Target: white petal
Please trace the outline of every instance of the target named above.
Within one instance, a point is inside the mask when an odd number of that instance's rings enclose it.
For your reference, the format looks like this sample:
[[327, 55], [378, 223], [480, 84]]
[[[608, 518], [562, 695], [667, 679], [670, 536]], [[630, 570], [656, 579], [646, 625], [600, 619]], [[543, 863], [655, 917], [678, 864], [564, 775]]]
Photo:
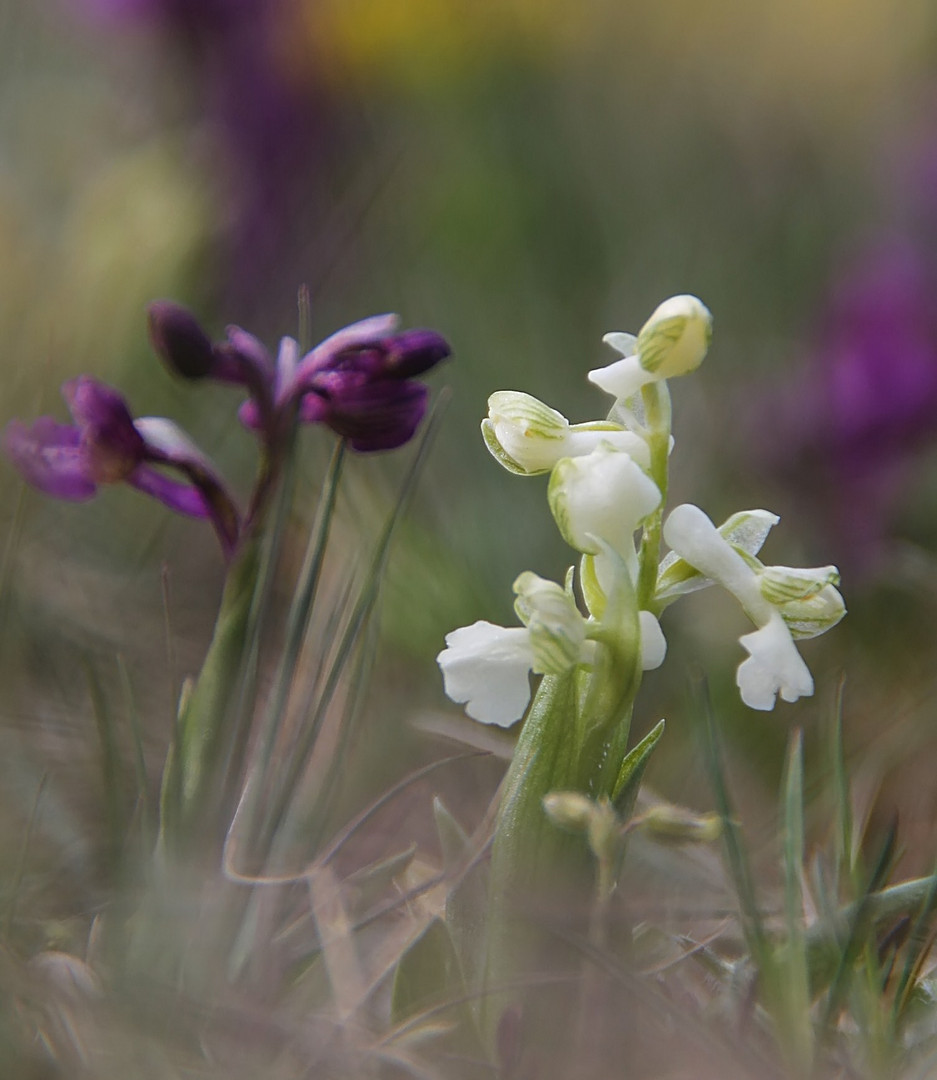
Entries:
[[720, 533], [733, 545], [740, 547], [750, 555], [757, 555], [764, 543], [771, 528], [779, 522], [779, 516], [762, 508], [737, 512], [719, 527]]
[[657, 376], [644, 370], [641, 366], [637, 355], [630, 355], [623, 358], [609, 365], [589, 371], [588, 379], [604, 391], [612, 395], [618, 400], [626, 400], [632, 397], [645, 385], [657, 380]]
[[525, 713], [530, 696], [529, 673], [533, 664], [533, 654], [527, 630], [522, 628], [504, 628], [485, 621], [478, 621], [470, 626], [459, 628], [446, 635], [447, 648], [438, 655], [437, 661], [442, 671], [446, 694], [454, 701], [466, 704], [466, 714], [479, 721], [508, 727]]
[[657, 619], [651, 612], [642, 610], [639, 614], [641, 640], [642, 670], [652, 670], [658, 668], [663, 662], [666, 655], [667, 643]]
[[684, 504], [675, 508], [664, 523], [663, 534], [668, 545], [690, 565], [698, 570], [705, 576], [718, 582], [736, 597], [757, 626], [763, 626], [775, 610], [761, 594], [757, 574], [720, 533], [705, 513], [694, 504]]
[[801, 657], [781, 616], [776, 611], [769, 622], [760, 629], [740, 638], [740, 642], [750, 655], [738, 668], [737, 681], [743, 702], [752, 708], [765, 711], [773, 710], [778, 692], [786, 702], [793, 702], [804, 696], [813, 695], [814, 687], [812, 676]]
[[571, 427], [563, 456], [570, 457], [584, 456], [604, 444], [627, 453], [643, 470], [650, 469], [650, 449], [647, 441], [635, 432], [628, 430], [613, 430], [590, 428], [585, 424]]
[[594, 553], [598, 550], [592, 537], [599, 537], [624, 556], [627, 547], [633, 547], [633, 534], [640, 522], [656, 509], [660, 502], [660, 490], [628, 454], [605, 445], [587, 455], [558, 462], [553, 472], [548, 489], [548, 498], [556, 521], [565, 540], [581, 552]]
[[622, 357], [627, 357], [633, 355], [637, 352], [637, 336], [629, 333], [621, 332], [609, 332], [603, 336], [603, 343], [607, 344], [620, 353]]
[[[753, 556], [757, 555], [764, 543], [770, 530], [779, 520], [778, 516], [766, 510], [755, 509], [736, 513], [718, 527], [718, 531], [729, 543]], [[711, 579], [688, 566], [687, 561], [672, 550], [665, 556], [659, 567], [657, 599], [671, 601], [680, 596], [694, 592], [713, 584]]]

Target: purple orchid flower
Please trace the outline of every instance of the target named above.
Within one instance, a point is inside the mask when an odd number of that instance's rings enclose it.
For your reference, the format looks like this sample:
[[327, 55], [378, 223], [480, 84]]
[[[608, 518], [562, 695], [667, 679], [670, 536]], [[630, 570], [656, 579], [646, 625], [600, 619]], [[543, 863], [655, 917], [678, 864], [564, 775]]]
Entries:
[[[126, 402], [117, 391], [85, 374], [64, 384], [62, 391], [75, 423], [65, 425], [46, 415], [28, 425], [18, 420], [11, 421], [3, 435], [3, 449], [28, 483], [49, 495], [72, 501], [91, 500], [100, 485], [124, 482], [154, 497], [178, 513], [211, 520], [226, 556], [231, 556], [238, 541], [240, 525], [237, 507], [209, 461], [173, 422], [161, 417], [133, 418]], [[163, 469], [174, 470], [184, 478], [181, 482], [166, 475]]]
[[392, 449], [409, 442], [425, 413], [428, 391], [416, 378], [450, 355], [448, 343], [435, 331], [420, 329], [397, 332], [397, 315], [372, 316], [334, 333], [300, 359], [298, 344], [289, 336], [282, 339], [275, 362], [260, 341], [238, 327], [228, 327], [226, 342], [213, 344], [189, 311], [169, 301], [161, 301], [149, 306], [150, 335], [157, 352], [174, 372], [188, 378], [212, 378], [243, 386], [251, 395], [238, 412], [243, 423], [273, 445], [296, 409], [301, 423], [324, 423], [359, 453]]

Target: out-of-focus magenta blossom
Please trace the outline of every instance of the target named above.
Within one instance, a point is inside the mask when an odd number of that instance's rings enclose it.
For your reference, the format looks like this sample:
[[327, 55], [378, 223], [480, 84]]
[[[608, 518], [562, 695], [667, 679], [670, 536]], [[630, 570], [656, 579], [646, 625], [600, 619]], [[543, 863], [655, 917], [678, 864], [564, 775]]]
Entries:
[[[29, 483], [48, 495], [78, 502], [92, 498], [101, 484], [124, 482], [154, 497], [179, 513], [211, 520], [226, 554], [233, 552], [240, 531], [237, 507], [209, 461], [171, 421], [158, 417], [134, 419], [123, 397], [112, 388], [85, 374], [64, 384], [62, 391], [75, 423], [63, 424], [46, 415], [27, 425], [16, 419], [9, 423], [3, 437], [3, 449]], [[181, 474], [182, 481], [166, 475], [163, 468]]]
[[300, 358], [298, 344], [291, 338], [283, 338], [275, 362], [259, 340], [238, 327], [228, 327], [226, 341], [214, 345], [189, 311], [169, 301], [159, 301], [149, 307], [150, 333], [155, 349], [173, 371], [187, 378], [211, 378], [242, 385], [251, 395], [238, 412], [243, 423], [263, 437], [269, 445], [275, 444], [295, 410], [301, 423], [324, 423], [359, 453], [390, 449], [403, 445], [412, 437], [426, 410], [427, 388], [415, 379], [451, 354], [448, 344], [436, 331], [421, 329], [397, 331], [397, 315], [373, 316], [341, 329]]
[[893, 515], [900, 502], [908, 466], [923, 444], [937, 440], [937, 274], [931, 260], [909, 238], [890, 236], [872, 239], [844, 268], [831, 293], [804, 376], [779, 392], [772, 404], [772, 429], [779, 433], [772, 466], [796, 481], [801, 490], [812, 487], [841, 543], [840, 562], [871, 574], [885, 552]]
[[141, 26], [158, 33], [160, 45], [180, 58], [192, 92], [190, 99], [195, 127], [211, 141], [209, 165], [215, 175], [225, 236], [223, 258], [232, 302], [243, 309], [262, 295], [278, 295], [284, 286], [309, 275], [309, 255], [298, 238], [310, 236], [310, 219], [320, 202], [324, 161], [333, 142], [334, 110], [313, 66], [297, 63], [289, 50], [298, 33], [299, 7], [291, 0], [70, 0], [76, 8], [114, 26]]

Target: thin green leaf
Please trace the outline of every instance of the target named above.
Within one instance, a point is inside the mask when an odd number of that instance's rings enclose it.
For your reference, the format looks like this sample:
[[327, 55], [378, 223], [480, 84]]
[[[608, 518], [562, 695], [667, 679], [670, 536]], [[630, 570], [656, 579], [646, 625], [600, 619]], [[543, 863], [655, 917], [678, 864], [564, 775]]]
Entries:
[[729, 796], [722, 764], [722, 756], [707, 682], [703, 678], [697, 690], [698, 706], [697, 710], [701, 717], [704, 756], [709, 773], [718, 812], [722, 819], [725, 850], [730, 872], [739, 902], [742, 930], [751, 955], [763, 978], [773, 982], [773, 963], [760, 911], [757, 902], [751, 872], [740, 829], [737, 823]]
[[851, 795], [846, 767], [843, 731], [843, 704], [845, 681], [843, 676], [837, 687], [833, 717], [831, 750], [835, 805], [835, 848], [834, 864], [838, 880], [854, 883], [854, 849]]
[[612, 794], [613, 805], [622, 820], [627, 821], [632, 815], [644, 774], [651, 754], [660, 740], [665, 730], [665, 720], [662, 719], [625, 757], [621, 764]]
[[133, 749], [133, 760], [137, 802], [140, 809], [140, 834], [143, 850], [149, 849], [152, 839], [151, 831], [153, 824], [152, 810], [145, 761], [143, 742], [142, 724], [136, 705], [129, 673], [122, 656], [118, 655], [117, 659], [119, 675], [124, 694], [128, 725], [130, 731]]
[[779, 991], [783, 1002], [785, 1050], [797, 1075], [809, 1074], [812, 1056], [812, 1036], [809, 1010], [810, 992], [808, 979], [803, 911], [802, 874], [804, 855], [803, 782], [803, 733], [798, 729], [791, 733], [785, 772], [783, 791], [783, 843], [784, 905], [786, 932], [786, 945], [779, 957]]
[[931, 942], [930, 925], [937, 906], [937, 868], [930, 878], [931, 885], [923, 899], [911, 929], [907, 946], [905, 963], [894, 993], [891, 1021], [896, 1037], [913, 990], [918, 974], [929, 954]]
[[259, 845], [266, 848], [280, 828], [300, 786], [330, 705], [346, 671], [347, 664], [374, 609], [391, 541], [398, 523], [409, 504], [441, 420], [442, 406], [449, 399], [445, 396], [435, 407], [427, 423], [417, 451], [405, 476], [397, 501], [386, 522], [373, 556], [369, 571], [336, 652], [319, 698], [292, 751], [282, 782], [271, 799], [269, 811], [262, 822]]
[[100, 681], [90, 661], [85, 661], [85, 670], [101, 753], [101, 788], [104, 806], [107, 858], [113, 869], [119, 860], [124, 843], [125, 800], [124, 777], [114, 718]]
[[821, 1020], [821, 1030], [827, 1039], [831, 1036], [834, 1024], [854, 974], [854, 966], [866, 942], [867, 935], [875, 926], [875, 909], [874, 896], [886, 879], [893, 864], [896, 845], [897, 824], [893, 823], [888, 832], [870, 876], [868, 886], [864, 894], [852, 908], [847, 934], [842, 943], [838, 965], [832, 980]]

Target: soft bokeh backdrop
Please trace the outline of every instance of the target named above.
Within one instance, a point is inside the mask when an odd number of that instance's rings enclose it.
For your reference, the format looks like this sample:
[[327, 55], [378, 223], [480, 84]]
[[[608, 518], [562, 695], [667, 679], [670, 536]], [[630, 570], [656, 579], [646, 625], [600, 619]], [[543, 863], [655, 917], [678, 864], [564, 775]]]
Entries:
[[[432, 379], [455, 393], [385, 587], [380, 694], [360, 772], [377, 789], [424, 745], [407, 720], [457, 710], [445, 701], [433, 659], [447, 630], [481, 617], [509, 622], [512, 579], [526, 568], [557, 579], [571, 560], [548, 515], [542, 481], [511, 478], [490, 459], [477, 432], [489, 392], [503, 387], [533, 392], [577, 421], [597, 417], [607, 404], [583, 376], [610, 356], [600, 343], [607, 330], [636, 330], [660, 299], [679, 291], [699, 294], [715, 314], [714, 348], [700, 373], [674, 387], [676, 426], [672, 501], [695, 500], [718, 521], [744, 506], [763, 505], [782, 513], [778, 547], [792, 564], [839, 563], [850, 619], [805, 652], [819, 685], [816, 699], [766, 718], [743, 709], [733, 687], [740, 616], [730, 603], [702, 594], [665, 620], [672, 657], [647, 680], [639, 731], [665, 715], [673, 721], [653, 781], [685, 801], [709, 805], [686, 715], [686, 665], [707, 670], [753, 803], [772, 798], [789, 721], [817, 730], [845, 670], [849, 745], [872, 778], [903, 770], [887, 796], [929, 866], [937, 796], [925, 779], [936, 757], [932, 711], [937, 572], [937, 8], [923, 0], [798, 0], [784, 4], [511, 0], [45, 0], [0, 8], [0, 340], [4, 340], [0, 420], [62, 410], [58, 383], [81, 371], [121, 385], [138, 412], [173, 415], [244, 489], [253, 451], [227, 391], [176, 385], [154, 360], [146, 340], [144, 303], [163, 295], [190, 305], [214, 332], [235, 321], [269, 342], [294, 331], [296, 286], [309, 284], [317, 337], [366, 314], [389, 310], [448, 335], [457, 358]], [[106, 491], [92, 506], [65, 506], [25, 490], [11, 468], [1, 468], [3, 812], [21, 825], [39, 776], [57, 770], [73, 793], [55, 820], [95, 813], [96, 744], [87, 672], [118, 694], [122, 659], [144, 718], [154, 762], [164, 752], [177, 680], [199, 664], [222, 580], [208, 529], [167, 515], [127, 490]], [[345, 522], [350, 551], [362, 547], [394, 496], [399, 460], [356, 461]], [[326, 449], [319, 433], [307, 432], [310, 505]], [[15, 862], [19, 832], [0, 837], [5, 862]]]

